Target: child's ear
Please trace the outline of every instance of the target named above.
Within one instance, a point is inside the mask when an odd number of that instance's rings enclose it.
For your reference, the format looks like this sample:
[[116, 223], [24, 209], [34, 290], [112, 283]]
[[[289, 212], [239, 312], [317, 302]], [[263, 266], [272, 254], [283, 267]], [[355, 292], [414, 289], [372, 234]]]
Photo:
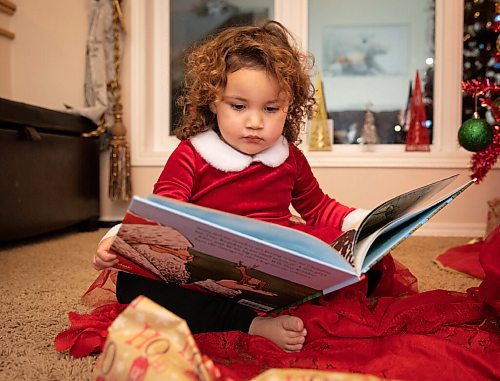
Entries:
[[216, 108], [215, 103], [211, 103], [210, 102], [209, 107], [212, 112], [212, 113], [216, 114], [217, 112]]

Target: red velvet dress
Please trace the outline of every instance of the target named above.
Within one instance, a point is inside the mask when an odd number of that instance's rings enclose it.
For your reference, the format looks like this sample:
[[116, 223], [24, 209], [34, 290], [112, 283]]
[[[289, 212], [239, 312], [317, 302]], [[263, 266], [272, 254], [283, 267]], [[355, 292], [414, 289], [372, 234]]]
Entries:
[[[237, 170], [219, 169], [213, 166], [224, 167], [224, 160], [232, 160], [225, 154], [224, 149], [233, 150], [227, 146], [220, 147], [219, 154], [220, 163], [215, 159], [210, 163], [197, 151], [190, 140], [184, 140], [169, 158], [154, 188], [154, 193], [161, 195], [231, 213], [304, 230], [325, 240], [331, 242], [340, 234], [344, 217], [354, 210], [332, 199], [322, 191], [304, 155], [295, 146], [290, 145], [287, 157], [280, 158], [283, 162], [275, 167], [258, 162], [245, 163]], [[306, 222], [306, 227], [291, 222], [290, 204]]]
[[[498, 322], [500, 311], [500, 228], [497, 228], [484, 243], [480, 256], [486, 276], [480, 287], [461, 293], [438, 290], [422, 293], [416, 293], [416, 280], [409, 271], [396, 263], [389, 254], [379, 265], [383, 270], [383, 277], [371, 299], [366, 296], [366, 280], [285, 312], [299, 316], [304, 320], [308, 333], [304, 349], [297, 353], [285, 353], [268, 340], [236, 331], [200, 334], [195, 335], [196, 342], [203, 353], [213, 359], [223, 375], [238, 380], [247, 380], [269, 368], [308, 368], [373, 374], [382, 377], [410, 380], [487, 380], [500, 379], [500, 336]], [[237, 170], [225, 172], [208, 163], [199, 153], [191, 141], [183, 141], [171, 156], [155, 187], [155, 192], [202, 205], [290, 226], [288, 206], [290, 202], [307, 222], [305, 230], [326, 240], [334, 238], [339, 232], [344, 219], [352, 210], [331, 199], [321, 191], [303, 155], [295, 147], [291, 147], [285, 160], [274, 167], [272, 161], [265, 164], [253, 162]], [[61, 351], [69, 349], [72, 355], [79, 357], [101, 350], [107, 335], [106, 329], [125, 306], [112, 303], [96, 308], [90, 315], [80, 315], [70, 311], [71, 328], [59, 334], [56, 340], [56, 348]]]

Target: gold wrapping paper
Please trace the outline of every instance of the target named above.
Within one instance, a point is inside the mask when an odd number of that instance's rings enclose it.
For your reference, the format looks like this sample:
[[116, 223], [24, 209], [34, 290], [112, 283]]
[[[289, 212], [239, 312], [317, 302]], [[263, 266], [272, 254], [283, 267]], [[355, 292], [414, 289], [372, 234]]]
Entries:
[[126, 380], [135, 381], [169, 380], [175, 374], [177, 381], [192, 380], [213, 380], [204, 363], [201, 355], [190, 332], [186, 322], [167, 310], [145, 297], [138, 297], [117, 317], [109, 329], [109, 334], [104, 349], [97, 362], [95, 372], [95, 381], [102, 381]]

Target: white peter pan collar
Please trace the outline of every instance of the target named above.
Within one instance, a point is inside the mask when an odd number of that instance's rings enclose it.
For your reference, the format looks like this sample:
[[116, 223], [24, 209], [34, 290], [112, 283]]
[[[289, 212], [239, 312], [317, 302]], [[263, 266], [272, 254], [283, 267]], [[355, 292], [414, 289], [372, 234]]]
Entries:
[[269, 167], [278, 167], [288, 158], [289, 152], [289, 147], [286, 139], [282, 137], [272, 146], [265, 150], [253, 156], [244, 154], [236, 150], [226, 143], [212, 130], [209, 130], [198, 134], [190, 139], [190, 140], [197, 151], [209, 164], [218, 169], [225, 172], [235, 172], [240, 171], [246, 168], [253, 162], [260, 162]]

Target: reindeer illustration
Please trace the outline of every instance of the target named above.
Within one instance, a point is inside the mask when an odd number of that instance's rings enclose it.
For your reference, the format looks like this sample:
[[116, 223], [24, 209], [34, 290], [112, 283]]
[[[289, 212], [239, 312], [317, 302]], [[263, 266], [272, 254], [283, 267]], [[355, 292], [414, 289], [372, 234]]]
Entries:
[[256, 265], [249, 267], [245, 266], [240, 260], [235, 266], [235, 267], [241, 274], [241, 278], [238, 282], [238, 284], [245, 285], [249, 286], [255, 289], [262, 290], [266, 283], [265, 281], [255, 278], [247, 274], [247, 270], [249, 269], [253, 269], [257, 267]]

